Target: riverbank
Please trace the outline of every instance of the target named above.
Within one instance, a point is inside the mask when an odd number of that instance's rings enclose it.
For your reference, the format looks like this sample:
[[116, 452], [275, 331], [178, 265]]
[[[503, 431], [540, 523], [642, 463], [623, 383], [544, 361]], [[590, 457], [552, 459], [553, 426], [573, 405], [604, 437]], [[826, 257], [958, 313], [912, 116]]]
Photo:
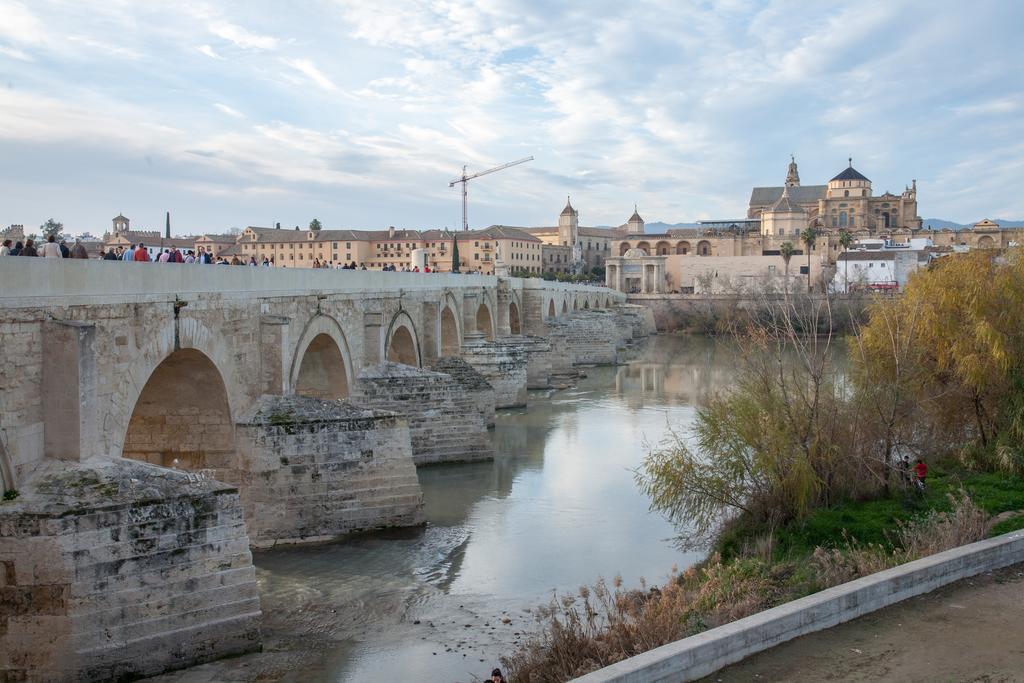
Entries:
[[736, 523], [719, 537], [715, 550], [705, 562], [673, 576], [671, 581], [655, 588], [607, 586], [601, 581], [565, 600], [549, 604], [544, 633], [504, 660], [515, 681], [550, 682], [567, 680], [648, 650], [883, 569], [1024, 526], [1024, 516], [1008, 514], [1024, 508], [1024, 480], [991, 473], [971, 472], [951, 462], [934, 467], [928, 492], [920, 497], [908, 491], [871, 500], [855, 501], [813, 511], [808, 517], [767, 534], [765, 529]]

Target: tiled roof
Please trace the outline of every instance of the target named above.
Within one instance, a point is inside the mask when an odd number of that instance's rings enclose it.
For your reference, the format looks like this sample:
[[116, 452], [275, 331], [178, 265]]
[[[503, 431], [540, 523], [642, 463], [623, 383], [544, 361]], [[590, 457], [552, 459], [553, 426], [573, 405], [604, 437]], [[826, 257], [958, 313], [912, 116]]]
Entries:
[[[789, 188], [789, 196], [791, 201], [800, 204], [816, 203], [818, 200], [826, 197], [827, 185], [804, 185]], [[776, 187], [753, 187], [749, 206], [770, 206], [780, 199], [785, 186]]]
[[778, 200], [773, 204], [769, 210], [774, 212], [804, 213], [803, 209], [797, 204], [790, 201], [790, 193], [791, 188], [786, 187]]
[[834, 177], [831, 181], [838, 181], [845, 180], [854, 181], [854, 180], [870, 182], [869, 179], [856, 170], [850, 164], [850, 166]]

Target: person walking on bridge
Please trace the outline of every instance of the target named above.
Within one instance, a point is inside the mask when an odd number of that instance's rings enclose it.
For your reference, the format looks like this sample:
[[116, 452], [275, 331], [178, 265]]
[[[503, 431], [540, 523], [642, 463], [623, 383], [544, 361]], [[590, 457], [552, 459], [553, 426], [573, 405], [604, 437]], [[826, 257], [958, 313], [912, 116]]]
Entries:
[[64, 258], [60, 245], [56, 243], [55, 235], [50, 235], [47, 239], [47, 241], [42, 248], [40, 256], [47, 258]]
[[71, 258], [78, 259], [87, 259], [89, 258], [87, 250], [81, 242], [80, 239], [76, 239], [74, 244], [71, 250]]
[[134, 253], [133, 260], [137, 262], [150, 262], [151, 260], [150, 256], [143, 243], [140, 242], [137, 249], [135, 249]]

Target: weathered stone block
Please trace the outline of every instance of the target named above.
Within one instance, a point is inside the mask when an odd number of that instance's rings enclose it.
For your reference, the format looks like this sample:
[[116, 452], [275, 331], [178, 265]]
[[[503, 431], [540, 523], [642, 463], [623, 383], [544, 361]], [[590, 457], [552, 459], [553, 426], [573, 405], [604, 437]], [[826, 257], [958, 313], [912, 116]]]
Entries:
[[407, 420], [414, 462], [418, 465], [436, 463], [477, 461], [493, 459], [493, 449], [482, 412], [474, 402], [473, 394], [467, 392], [457, 380], [446, 374], [393, 363], [384, 364], [364, 369], [351, 400], [357, 405], [394, 412]]
[[436, 360], [431, 369], [450, 376], [463, 388], [482, 415], [488, 427], [492, 427], [495, 423], [496, 402], [495, 391], [486, 378], [464, 359], [455, 357], [447, 357]]
[[260, 649], [260, 610], [254, 573], [237, 490], [215, 481], [138, 462], [95, 458], [83, 464], [49, 462], [22, 484], [20, 497], [0, 505], [0, 563], [3, 578], [0, 601], [0, 679], [8, 680], [94, 680], [142, 677]]
[[496, 404], [498, 408], [525, 406], [527, 401], [527, 359], [523, 346], [511, 339], [502, 339], [490, 342], [478, 337], [465, 339], [462, 349], [462, 358], [476, 369], [494, 387]]
[[327, 401], [301, 396], [264, 396], [237, 426], [239, 479], [250, 539], [255, 547], [291, 542], [332, 539], [356, 531], [395, 526], [409, 526], [422, 523], [422, 496], [414, 465], [407, 422], [390, 412], [360, 408], [346, 401]]

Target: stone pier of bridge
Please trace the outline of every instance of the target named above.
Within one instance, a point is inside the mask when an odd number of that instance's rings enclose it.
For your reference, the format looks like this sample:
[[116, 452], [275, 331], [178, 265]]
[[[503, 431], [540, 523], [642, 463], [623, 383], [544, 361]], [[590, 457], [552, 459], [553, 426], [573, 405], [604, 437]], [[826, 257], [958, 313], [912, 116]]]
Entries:
[[0, 677], [66, 680], [125, 678], [149, 675], [260, 648], [260, 612], [250, 548], [333, 539], [357, 531], [422, 523], [422, 499], [415, 468], [431, 464], [493, 458], [489, 434], [496, 408], [527, 405], [527, 389], [547, 386], [550, 376], [579, 364], [614, 363], [629, 342], [654, 330], [648, 310], [625, 304], [623, 294], [600, 287], [475, 275], [279, 269], [38, 259], [5, 259], [0, 266], [0, 484], [6, 493], [0, 513]]

